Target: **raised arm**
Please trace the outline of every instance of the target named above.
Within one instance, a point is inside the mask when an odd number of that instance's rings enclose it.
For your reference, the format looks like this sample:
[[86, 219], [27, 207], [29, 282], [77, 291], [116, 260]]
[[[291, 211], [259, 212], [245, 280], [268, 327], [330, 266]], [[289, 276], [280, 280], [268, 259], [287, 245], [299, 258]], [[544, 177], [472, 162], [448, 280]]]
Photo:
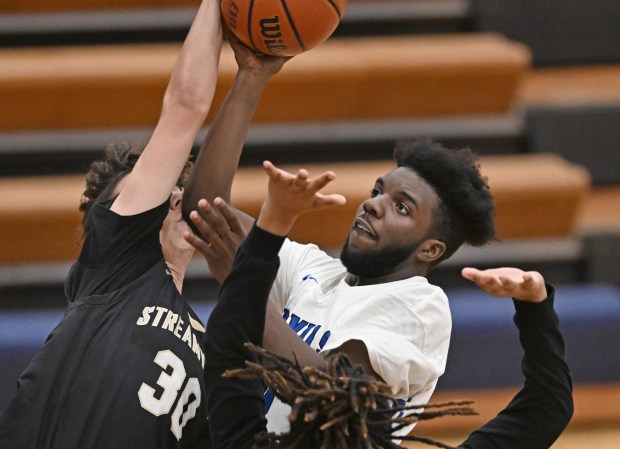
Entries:
[[[217, 196], [229, 203], [232, 183], [239, 161], [240, 156], [252, 118], [268, 80], [281, 69], [287, 59], [282, 57], [272, 57], [255, 53], [230, 34], [229, 39], [239, 68], [233, 84], [208, 131], [207, 137], [199, 152], [194, 169], [184, 192], [183, 209], [184, 216], [188, 217], [191, 211], [197, 209], [198, 201], [204, 198], [211, 203]], [[244, 224], [249, 226], [254, 220], [244, 219]]]
[[119, 195], [111, 210], [123, 215], [129, 215], [139, 213], [161, 204], [170, 194], [175, 185], [188, 157], [197, 134], [205, 119], [210, 107], [215, 88], [222, 40], [219, 4], [218, 0], [203, 0], [198, 10], [175, 65], [164, 96], [161, 114], [153, 134], [133, 170], [124, 181]]
[[[209, 319], [205, 339], [205, 374], [210, 440], [214, 449], [248, 449], [254, 446], [255, 435], [265, 430], [263, 387], [259, 379], [249, 381], [237, 378], [221, 377], [224, 370], [244, 367], [246, 358], [256, 362], [256, 357], [244, 350], [243, 344], [248, 341], [262, 346], [265, 323], [265, 313], [270, 290], [276, 275], [279, 263], [278, 254], [279, 249], [299, 214], [325, 206], [345, 203], [341, 195], [322, 195], [318, 192], [335, 177], [330, 171], [310, 180], [305, 169], [294, 175], [281, 170], [266, 162], [264, 166], [269, 178], [269, 191], [256, 224], [240, 247], [235, 257], [232, 270], [220, 289], [219, 300]], [[208, 250], [204, 241], [188, 233], [184, 237], [200, 251]]]
[[[268, 196], [263, 205], [257, 223], [258, 227], [271, 234], [279, 236], [286, 236], [291, 229], [298, 215], [307, 211], [329, 206], [344, 204], [345, 198], [340, 195], [323, 195], [319, 191], [336, 177], [333, 172], [327, 172], [310, 179], [307, 171], [301, 170], [294, 175], [278, 168], [266, 161], [264, 166], [269, 178]], [[324, 366], [324, 359], [300, 339], [276, 311], [268, 305], [267, 316], [267, 322], [264, 345], [269, 350], [289, 358], [295, 354], [303, 366]], [[197, 236], [189, 233], [185, 236], [187, 241], [208, 258], [212, 256], [213, 248]], [[223, 201], [218, 199], [214, 203], [234, 228], [230, 207]], [[201, 233], [208, 232], [209, 225], [195, 212], [191, 214], [194, 223]]]
[[572, 382], [569, 370], [564, 359], [564, 343], [559, 328], [559, 321], [553, 307], [554, 297], [553, 287], [546, 285], [542, 276], [536, 272], [526, 272], [513, 268], [504, 268], [481, 271], [467, 267], [463, 272], [464, 277], [471, 280], [492, 296], [512, 296], [516, 311], [514, 320], [519, 330], [520, 341], [525, 352], [522, 364], [522, 369], [525, 379], [523, 387], [506, 407], [492, 420], [471, 434], [461, 447], [468, 449], [548, 449], [568, 425], [573, 413]]

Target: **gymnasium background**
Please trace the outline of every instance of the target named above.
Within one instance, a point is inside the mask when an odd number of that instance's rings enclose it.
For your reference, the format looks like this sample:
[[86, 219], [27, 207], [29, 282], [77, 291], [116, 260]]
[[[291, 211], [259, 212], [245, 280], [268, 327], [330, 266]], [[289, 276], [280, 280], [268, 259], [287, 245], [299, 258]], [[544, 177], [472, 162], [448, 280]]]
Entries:
[[[299, 240], [316, 242], [329, 251], [337, 252], [350, 226], [355, 207], [367, 195], [375, 176], [390, 166], [391, 148], [396, 139], [429, 135], [449, 146], [469, 146], [481, 155], [482, 171], [488, 176], [497, 205], [498, 241], [484, 249], [463, 248], [430, 278], [448, 292], [454, 317], [454, 330], [446, 374], [441, 378], [435, 398], [474, 398], [480, 418], [446, 418], [417, 429], [458, 443], [467, 432], [497, 413], [519, 387], [520, 354], [509, 303], [487, 299], [459, 278], [460, 267], [513, 265], [540, 271], [558, 287], [557, 307], [567, 343], [567, 359], [575, 377], [575, 419], [553, 448], [617, 448], [620, 441], [620, 5], [618, 0], [351, 0], [336, 33], [323, 45], [291, 60], [266, 89], [244, 151], [233, 200], [248, 212], [256, 213], [264, 195], [264, 180], [254, 168], [264, 159], [292, 166], [326, 164], [340, 175], [334, 190], [346, 192], [351, 208], [321, 212], [300, 220], [293, 234]], [[80, 218], [77, 208], [88, 163], [101, 155], [104, 144], [121, 140], [136, 141], [147, 139], [158, 117], [162, 97], [173, 63], [197, 6], [197, 0], [0, 0], [0, 409], [6, 406], [15, 389], [15, 380], [63, 314], [63, 280], [79, 250]], [[184, 292], [206, 319], [218, 288], [200, 259], [192, 263]], [[214, 108], [221, 102], [237, 70], [229, 48], [223, 52]]]

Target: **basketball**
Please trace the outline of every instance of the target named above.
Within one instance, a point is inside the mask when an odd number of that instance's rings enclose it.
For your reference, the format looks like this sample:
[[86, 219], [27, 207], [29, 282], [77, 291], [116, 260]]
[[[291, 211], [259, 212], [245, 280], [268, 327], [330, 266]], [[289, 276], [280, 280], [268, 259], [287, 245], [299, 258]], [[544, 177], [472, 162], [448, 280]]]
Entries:
[[220, 6], [224, 20], [233, 34], [249, 47], [267, 55], [284, 56], [294, 56], [315, 47], [325, 41], [336, 29], [345, 10], [347, 0], [221, 0]]

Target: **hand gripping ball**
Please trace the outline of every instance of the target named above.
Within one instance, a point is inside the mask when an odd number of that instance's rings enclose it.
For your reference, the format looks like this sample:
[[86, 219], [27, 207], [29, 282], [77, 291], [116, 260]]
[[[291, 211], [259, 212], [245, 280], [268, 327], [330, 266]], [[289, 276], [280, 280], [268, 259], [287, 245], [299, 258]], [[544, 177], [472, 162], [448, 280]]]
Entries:
[[306, 51], [324, 42], [336, 30], [345, 9], [348, 0], [221, 0], [220, 5], [223, 17], [227, 25], [234, 35], [249, 47], [265, 54], [280, 56], [292, 56]]

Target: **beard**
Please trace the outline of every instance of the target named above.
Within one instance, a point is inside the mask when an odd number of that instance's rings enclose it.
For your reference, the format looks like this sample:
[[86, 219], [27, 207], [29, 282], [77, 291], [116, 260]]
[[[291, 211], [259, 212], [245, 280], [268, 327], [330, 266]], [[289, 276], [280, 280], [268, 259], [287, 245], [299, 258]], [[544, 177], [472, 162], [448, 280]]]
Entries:
[[420, 242], [416, 242], [405, 246], [401, 245], [390, 246], [380, 250], [360, 251], [352, 251], [349, 247], [349, 240], [347, 239], [341, 252], [340, 260], [350, 273], [361, 278], [377, 278], [391, 273], [416, 250]]

